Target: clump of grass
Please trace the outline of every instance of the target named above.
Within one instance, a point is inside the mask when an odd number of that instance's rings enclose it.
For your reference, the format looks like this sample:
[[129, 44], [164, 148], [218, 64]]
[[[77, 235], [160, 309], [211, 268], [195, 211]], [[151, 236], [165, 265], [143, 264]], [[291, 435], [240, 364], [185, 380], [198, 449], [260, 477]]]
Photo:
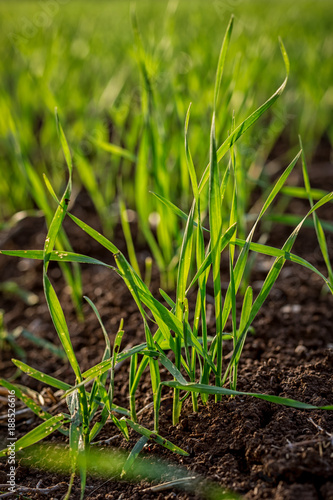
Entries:
[[[259, 223], [280, 192], [302, 153], [298, 153], [271, 188], [253, 225], [245, 238], [238, 237], [239, 201], [238, 178], [234, 144], [274, 103], [284, 90], [289, 72], [289, 61], [282, 42], [280, 44], [287, 74], [283, 83], [270, 98], [230, 133], [221, 146], [217, 147], [215, 130], [220, 86], [233, 23], [231, 18], [221, 49], [216, 76], [210, 137], [210, 161], [199, 183], [192, 159], [189, 142], [190, 107], [185, 118], [185, 156], [193, 193], [193, 201], [189, 215], [185, 214], [169, 200], [157, 193], [157, 197], [169, 211], [185, 220], [185, 228], [178, 263], [175, 301], [161, 288], [161, 301], [153, 295], [137, 270], [135, 255], [132, 256], [133, 267], [113, 242], [67, 211], [72, 187], [72, 160], [65, 136], [57, 117], [58, 132], [68, 167], [69, 179], [62, 197], [59, 201], [51, 185], [47, 185], [58, 206], [49, 228], [43, 251], [2, 251], [7, 255], [43, 260], [43, 279], [45, 295], [52, 319], [75, 376], [75, 383], [72, 387], [15, 360], [15, 365], [32, 376], [66, 392], [69, 412], [52, 417], [27, 397], [21, 389], [3, 380], [0, 383], [12, 391], [46, 421], [17, 442], [19, 449], [35, 443], [57, 429], [68, 434], [73, 471], [79, 467], [83, 492], [86, 479], [86, 455], [93, 440], [109, 418], [127, 438], [129, 426], [142, 436], [124, 466], [125, 473], [149, 439], [181, 454], [187, 453], [159, 435], [159, 414], [163, 387], [173, 388], [173, 424], [178, 423], [184, 399], [191, 395], [194, 412], [198, 409], [198, 397], [206, 404], [210, 394], [219, 402], [223, 396], [248, 395], [278, 404], [304, 409], [322, 409], [333, 410], [333, 406], [315, 406], [279, 396], [237, 391], [238, 367], [247, 334], [287, 260], [300, 264], [318, 274], [333, 293], [331, 271], [327, 261], [329, 278], [324, 277], [313, 265], [292, 253], [293, 244], [305, 220], [322, 206], [333, 199], [333, 193], [326, 194], [317, 203], [313, 203], [304, 160], [303, 171], [311, 208], [295, 228], [281, 248], [275, 248], [252, 241]], [[123, 330], [121, 324], [112, 350], [105, 330], [95, 306], [87, 299], [99, 319], [105, 338], [106, 346], [102, 362], [82, 374], [71, 343], [68, 328], [56, 293], [48, 277], [48, 267], [51, 260], [102, 265], [118, 273], [123, 279], [134, 299], [142, 316], [146, 342], [127, 351], [119, 352]], [[84, 231], [113, 254], [116, 266], [111, 266], [91, 257], [65, 251], [61, 252], [53, 250], [66, 213]], [[236, 314], [236, 305], [245, 270], [251, 251], [272, 256], [274, 261], [258, 294], [255, 298], [252, 287], [248, 285], [242, 298], [242, 307], [239, 319]], [[136, 394], [143, 373], [149, 366], [154, 408], [154, 431], [144, 429], [137, 421]], [[129, 410], [113, 405], [115, 362], [130, 357], [129, 386]], [[215, 315], [215, 333], [211, 338], [208, 334], [206, 305], [209, 274], [213, 279]], [[223, 298], [221, 285], [221, 259], [226, 253], [229, 265], [228, 288]], [[329, 259], [322, 227], [316, 216], [314, 221], [324, 258]], [[226, 365], [223, 355], [225, 340], [232, 340], [232, 354]], [[161, 381], [160, 364], [167, 369], [172, 380]], [[223, 207], [228, 189], [231, 194], [231, 204], [229, 214]], [[157, 328], [154, 334], [145, 308], [150, 311]], [[98, 408], [102, 410], [100, 420], [92, 426], [92, 420]], [[194, 311], [190, 311], [189, 293], [196, 296]], [[191, 263], [193, 257], [196, 265], [195, 275], [191, 277]], [[92, 380], [93, 384], [91, 393], [85, 388]], [[114, 411], [124, 415], [120, 420], [114, 415]], [[215, 385], [208, 385], [212, 375], [215, 380]], [[231, 323], [231, 331], [226, 331], [228, 319]], [[204, 231], [209, 238], [205, 245]], [[227, 152], [230, 156], [226, 162]]]

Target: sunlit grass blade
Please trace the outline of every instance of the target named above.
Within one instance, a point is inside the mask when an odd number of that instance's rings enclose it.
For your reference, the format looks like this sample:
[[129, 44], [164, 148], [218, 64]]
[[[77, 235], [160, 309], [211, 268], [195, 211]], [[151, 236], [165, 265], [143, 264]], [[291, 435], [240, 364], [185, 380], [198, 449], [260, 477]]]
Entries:
[[[115, 267], [105, 263], [97, 259], [81, 254], [71, 252], [63, 251], [56, 251], [58, 250], [50, 252], [50, 261], [63, 262], [72, 262], [88, 264], [99, 265], [106, 267], [113, 270], [116, 270]], [[28, 259], [43, 260], [43, 250], [2, 250], [0, 253], [4, 255], [13, 256]]]
[[221, 387], [190, 383], [185, 385], [182, 385], [175, 381], [167, 381], [162, 384], [168, 387], [176, 387], [181, 390], [188, 391], [200, 392], [212, 395], [217, 395], [215, 394], [230, 396], [235, 396], [239, 395], [244, 396], [249, 396], [264, 400], [273, 403], [300, 409], [309, 410], [316, 410], [320, 409], [327, 410], [333, 410], [333, 405], [321, 406], [316, 406], [288, 398], [277, 396], [232, 390]]
[[68, 144], [67, 140], [60, 122], [59, 119], [57, 108], [56, 107], [55, 112], [55, 113], [57, 129], [61, 144], [66, 161], [70, 176], [71, 178], [73, 166], [72, 162], [72, 158]]
[[[318, 200], [327, 194], [327, 192], [322, 189], [311, 188], [310, 186], [309, 190], [308, 190], [300, 186], [285, 186], [281, 189], [281, 193], [282, 193], [293, 198], [295, 198], [308, 199], [309, 195], [311, 196], [312, 200]], [[303, 151], [303, 147], [302, 145], [300, 146], [303, 152], [301, 157], [303, 158], [304, 151]]]
[[214, 112], [216, 112], [220, 87], [224, 68], [224, 65], [232, 32], [234, 16], [232, 15], [228, 24], [224, 38], [222, 44], [220, 51], [216, 75], [214, 93]]
[[[230, 283], [231, 305], [232, 332], [233, 342], [234, 350], [237, 342], [237, 330], [236, 307], [236, 300], [235, 281], [234, 276], [233, 261], [231, 251], [229, 254], [229, 261]], [[237, 365], [236, 362], [232, 369], [231, 378], [231, 388], [235, 389], [237, 380]]]
[[106, 357], [111, 357], [111, 348], [110, 341], [103, 322], [99, 313], [95, 305], [88, 296], [84, 296], [84, 298], [88, 303], [93, 310], [99, 323], [101, 327], [106, 345], [107, 352], [105, 353]]
[[[182, 338], [183, 334], [183, 327], [182, 322], [158, 301], [151, 295], [150, 296], [141, 290], [139, 290], [139, 294], [142, 301], [151, 311], [153, 314], [157, 323], [160, 324], [161, 320], [170, 330], [174, 331], [179, 338]], [[187, 330], [188, 340], [189, 344], [195, 347], [200, 354], [215, 372], [215, 367], [207, 353], [205, 353], [198, 339], [194, 337], [191, 331]]]
[[163, 298], [173, 311], [175, 310], [176, 304], [166, 292], [160, 288], [159, 291], [161, 295]]
[[[190, 104], [187, 111], [185, 122], [185, 153], [187, 166], [189, 174], [191, 181], [194, 198], [197, 204], [199, 201], [199, 193], [198, 186], [197, 177], [190, 150], [189, 146], [188, 137], [188, 128], [190, 115], [191, 103]], [[184, 213], [181, 210], [177, 215]]]
[[[273, 222], [282, 224], [288, 226], [294, 227], [298, 225], [302, 219], [302, 216], [294, 214], [288, 214], [273, 213], [266, 215], [265, 219]], [[328, 232], [333, 233], [333, 223], [329, 221], [320, 219], [321, 224], [323, 229]], [[310, 219], [304, 222], [304, 227], [314, 228], [314, 221]]]
[[192, 252], [193, 230], [193, 224], [194, 210], [192, 209], [189, 215], [184, 233], [182, 245], [180, 252], [179, 262], [178, 267], [178, 271], [176, 293], [176, 309], [175, 313], [177, 317], [181, 318], [182, 312], [182, 305], [185, 299], [186, 289], [187, 282], [191, 264]]
[[[78, 384], [67, 391], [67, 394], [89, 383], [94, 379], [111, 369], [111, 364], [112, 360], [106, 360], [99, 363], [93, 367], [86, 371], [82, 373], [83, 381]], [[124, 360], [130, 357], [136, 353], [144, 354], [144, 351], [147, 345], [146, 343], [142, 343], [131, 348], [125, 351], [123, 351], [116, 357], [119, 363]]]
[[12, 361], [20, 370], [33, 378], [42, 382], [50, 386], [61, 390], [66, 391], [72, 387], [68, 384], [51, 376], [44, 373], [34, 368], [29, 366], [20, 360], [12, 359]]
[[186, 379], [184, 377], [177, 367], [175, 365], [164, 353], [162, 349], [159, 344], [155, 341], [154, 343], [158, 351], [157, 355], [159, 360], [163, 366], [167, 369], [176, 380], [181, 383], [187, 383]]
[[[318, 269], [306, 260], [290, 252], [267, 245], [256, 243], [251, 242], [249, 248], [251, 250], [257, 253], [269, 256], [278, 257], [283, 256], [285, 259], [298, 264], [310, 270], [322, 278], [331, 291], [333, 291], [333, 287], [331, 285], [329, 281]], [[243, 240], [236, 238], [235, 242], [231, 243], [241, 247], [242, 247], [247, 243]]]
[[119, 252], [118, 248], [105, 237], [97, 231], [87, 224], [82, 221], [71, 213], [68, 213], [69, 217], [85, 232], [89, 235], [113, 254], [115, 254], [119, 253]]

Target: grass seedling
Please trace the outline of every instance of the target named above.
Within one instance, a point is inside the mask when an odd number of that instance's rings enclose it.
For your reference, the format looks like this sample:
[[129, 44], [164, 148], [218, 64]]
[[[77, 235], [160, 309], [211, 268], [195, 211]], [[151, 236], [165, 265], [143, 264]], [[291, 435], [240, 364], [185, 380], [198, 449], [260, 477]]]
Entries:
[[[279, 396], [243, 392], [237, 390], [237, 377], [240, 358], [248, 332], [287, 260], [297, 263], [320, 275], [333, 293], [330, 270], [328, 280], [311, 264], [292, 253], [293, 244], [306, 219], [322, 206], [333, 199], [333, 193], [326, 194], [314, 204], [310, 196], [311, 208], [295, 228], [280, 249], [253, 242], [255, 231], [280, 192], [303, 152], [297, 154], [271, 188], [246, 238], [238, 238], [238, 199], [240, 195], [233, 148], [236, 141], [274, 104], [286, 86], [289, 70], [289, 61], [284, 46], [280, 44], [287, 75], [282, 84], [269, 99], [232, 130], [220, 147], [216, 147], [216, 125], [218, 118], [218, 96], [233, 23], [231, 18], [221, 49], [216, 76], [210, 138], [210, 161], [198, 183], [189, 144], [189, 109], [185, 121], [185, 157], [193, 193], [193, 202], [188, 215], [166, 198], [167, 190], [156, 194], [166, 212], [184, 219], [185, 225], [177, 268], [176, 299], [172, 300], [165, 291], [161, 290], [162, 301], [156, 298], [138, 272], [134, 256], [131, 265], [113, 242], [67, 211], [72, 188], [72, 161], [67, 141], [57, 116], [57, 128], [68, 168], [69, 177], [63, 196], [58, 200], [50, 183], [46, 184], [57, 203], [57, 209], [51, 221], [43, 251], [1, 251], [7, 255], [43, 260], [43, 280], [45, 296], [55, 328], [75, 376], [75, 383], [71, 386], [15, 360], [15, 365], [32, 376], [64, 391], [69, 412], [53, 416], [42, 409], [21, 388], [3, 380], [0, 383], [28, 405], [45, 422], [18, 441], [19, 449], [34, 444], [57, 429], [69, 435], [72, 484], [76, 468], [80, 470], [83, 497], [91, 444], [109, 418], [127, 439], [130, 428], [142, 435], [122, 469], [123, 474], [128, 472], [134, 461], [149, 439], [181, 455], [185, 452], [158, 434], [162, 390], [164, 386], [173, 389], [173, 424], [178, 423], [184, 399], [192, 394], [193, 410], [198, 410], [198, 396], [205, 402], [210, 394], [219, 402], [224, 396], [248, 395], [278, 404], [304, 409], [333, 409], [333, 406], [315, 406]], [[82, 374], [71, 343], [68, 327], [58, 298], [48, 276], [49, 263], [53, 260], [65, 262], [98, 264], [117, 272], [121, 276], [132, 295], [142, 316], [145, 334], [145, 342], [126, 351], [119, 352], [124, 327], [121, 323], [112, 348], [98, 312], [91, 300], [87, 299], [95, 312], [103, 330], [106, 346], [102, 361]], [[93, 258], [71, 252], [54, 250], [66, 213], [84, 231], [113, 254], [116, 266], [111, 266]], [[239, 320], [236, 313], [237, 300], [251, 251], [272, 255], [275, 259], [256, 298], [250, 285], [246, 288]], [[154, 431], [143, 428], [137, 421], [136, 394], [143, 372], [149, 366], [154, 408]], [[156, 122], [145, 125], [138, 155], [138, 165], [136, 183], [137, 196], [144, 194], [139, 189], [148, 188], [147, 173], [143, 168], [150, 148], [155, 149]], [[114, 364], [130, 357], [129, 390], [129, 410], [114, 405]], [[215, 315], [212, 336], [208, 335], [208, 324], [206, 308], [207, 294], [207, 283], [210, 276], [213, 282]], [[145, 111], [149, 117], [153, 99], [142, 53], [139, 58], [147, 87]], [[223, 298], [221, 285], [221, 261], [225, 256], [229, 266], [228, 287]], [[158, 264], [165, 265], [165, 260], [150, 229], [147, 225], [146, 237], [152, 238]], [[227, 339], [232, 341], [232, 352], [225, 367], [224, 344]], [[315, 218], [324, 259], [327, 254], [321, 227]], [[227, 217], [223, 207], [228, 189], [231, 194], [231, 209]], [[173, 380], [161, 381], [159, 364], [167, 369]], [[306, 170], [303, 162], [303, 169], [307, 193], [311, 192], [308, 185]], [[191, 275], [191, 262], [194, 256], [196, 266], [195, 275]], [[190, 293], [195, 295], [194, 316], [191, 307]], [[146, 209], [141, 196], [139, 202], [142, 212]], [[98, 408], [102, 410], [100, 420], [96, 421]], [[147, 312], [147, 308], [153, 320], [153, 328]], [[7, 449], [0, 452], [0, 456], [6, 456]], [[92, 390], [88, 392], [87, 387], [92, 381]], [[216, 380], [214, 385], [209, 385], [212, 377]], [[138, 38], [139, 53], [143, 49]], [[229, 319], [232, 327], [226, 332]], [[123, 415], [119, 420], [113, 412]], [[204, 232], [209, 240], [205, 244]]]
[[[246, 240], [237, 239], [235, 222], [224, 231], [221, 227], [220, 205], [227, 185], [231, 178], [235, 184], [235, 176], [230, 175], [229, 169], [232, 162], [220, 174], [218, 163], [241, 135], [277, 98], [283, 89], [284, 85], [258, 110], [235, 129], [219, 149], [215, 146], [214, 125], [215, 118], [213, 114], [211, 138], [211, 160], [199, 185], [197, 183], [186, 138], [185, 145], [191, 179], [194, 184], [194, 202], [188, 217], [164, 198], [164, 204], [187, 220], [179, 259], [176, 298], [175, 303], [162, 291], [162, 295], [170, 309], [152, 295], [144, 283], [114, 244], [89, 226], [70, 214], [70, 216], [82, 229], [114, 254], [118, 272], [123, 277], [141, 312], [145, 327], [147, 346], [146, 356], [139, 365], [136, 360], [132, 361], [130, 381], [131, 401], [144, 369], [150, 364], [154, 396], [155, 418], [155, 431], [158, 431], [158, 417], [162, 385], [174, 388], [173, 422], [178, 423], [182, 401], [179, 397], [180, 391], [202, 395], [203, 402], [207, 400], [207, 395], [214, 394], [218, 401], [222, 395], [244, 394], [236, 391], [238, 365], [247, 332], [275, 282], [286, 260], [294, 261], [314, 271], [329, 283], [311, 264], [291, 253], [292, 246], [306, 218], [333, 198], [332, 192], [315, 204], [287, 239], [281, 250], [252, 242], [254, 231], [280, 191], [302, 153], [299, 152], [272, 188]], [[264, 253], [274, 256], [275, 260], [257, 297], [253, 298], [252, 288], [248, 287], [244, 297], [241, 317], [238, 326], [235, 312], [236, 296], [240, 287], [250, 250]], [[216, 332], [213, 338], [208, 338], [205, 311], [205, 290], [208, 273], [213, 265], [213, 274], [216, 314]], [[210, 240], [205, 250], [203, 242], [203, 225], [200, 216], [200, 198], [203, 194], [203, 186], [209, 181], [209, 201]], [[229, 246], [229, 258], [230, 280], [226, 295], [222, 304], [219, 280], [221, 252]], [[250, 393], [256, 397], [277, 403], [307, 409], [315, 407], [281, 397]], [[197, 282], [201, 283], [198, 289], [194, 323], [190, 326], [187, 296]], [[228, 365], [222, 369], [222, 347], [224, 338], [233, 339], [233, 351]], [[168, 369], [174, 380], [169, 382], [159, 382], [157, 360]], [[188, 287], [191, 254], [194, 247], [197, 252], [197, 272]], [[143, 306], [147, 306], [159, 328], [152, 336]], [[231, 312], [232, 331], [228, 333], [224, 330]], [[165, 356], [165, 349], [173, 351], [174, 362]], [[215, 377], [216, 385], [211, 387], [207, 383], [212, 373]], [[199, 383], [195, 383], [197, 358], [199, 363]], [[233, 249], [235, 245], [241, 247], [237, 260]], [[287, 69], [289, 65], [286, 53], [281, 45]], [[234, 184], [234, 207], [236, 207], [237, 191]], [[237, 208], [233, 208], [231, 222], [235, 217]], [[202, 336], [199, 336], [199, 325], [203, 325]], [[229, 378], [230, 389], [223, 387]], [[196, 410], [196, 395], [192, 401]], [[135, 408], [132, 407], [132, 415], [135, 420]], [[187, 137], [188, 113], [185, 128]], [[106, 369], [101, 365], [100, 370]]]

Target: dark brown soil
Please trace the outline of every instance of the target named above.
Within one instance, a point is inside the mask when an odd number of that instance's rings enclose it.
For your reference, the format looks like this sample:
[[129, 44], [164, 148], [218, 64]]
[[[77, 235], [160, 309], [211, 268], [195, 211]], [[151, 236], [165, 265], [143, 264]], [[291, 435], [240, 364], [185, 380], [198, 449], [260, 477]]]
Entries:
[[[179, 425], [172, 427], [170, 401], [164, 400], [159, 433], [190, 453], [189, 457], [180, 457], [152, 444], [145, 453], [150, 457], [159, 456], [175, 464], [181, 464], [193, 473], [210, 479], [248, 499], [305, 500], [333, 500], [333, 413], [329, 411], [303, 411], [275, 405], [249, 397], [234, 397], [215, 404], [212, 400], [197, 413], [192, 412], [190, 400], [185, 402]], [[254, 322], [255, 333], [248, 337], [240, 363], [238, 390], [274, 394], [321, 406], [333, 404], [333, 297], [326, 292], [319, 277], [299, 266], [286, 264], [266, 303]], [[19, 326], [59, 346], [59, 342], [50, 320], [42, 289], [41, 263], [1, 256], [0, 269], [2, 280], [13, 280], [38, 295], [39, 303], [29, 307], [19, 299], [1, 294], [0, 306], [5, 312], [5, 325], [9, 332]], [[123, 317], [125, 330], [123, 348], [132, 346], [144, 340], [142, 321], [129, 292], [116, 274], [99, 267], [83, 267], [83, 290], [96, 304], [112, 340]], [[57, 265], [52, 265], [50, 273], [65, 311], [74, 348], [83, 371], [100, 361], [104, 350], [104, 339], [96, 318], [86, 303], [84, 307], [85, 322], [77, 321]], [[147, 490], [149, 484], [143, 480], [136, 484], [88, 477], [86, 498], [129, 499], [204, 499], [204, 493], [181, 492], [170, 488], [158, 493]], [[26, 498], [52, 498], [60, 500], [66, 492], [69, 477], [24, 467], [18, 458], [16, 473], [17, 485], [33, 488], [21, 494]], [[70, 366], [46, 350], [35, 346], [21, 335], [17, 343], [25, 351], [25, 359], [28, 364], [73, 384], [74, 378]], [[1, 248], [41, 248], [45, 234], [44, 219], [26, 219], [8, 234], [0, 235]], [[304, 228], [292, 250], [326, 273], [313, 229]], [[66, 227], [76, 251], [112, 262], [112, 257], [77, 230], [69, 221]], [[332, 190], [333, 179], [331, 163], [322, 163], [311, 171], [313, 186]], [[116, 403], [127, 407], [128, 364], [124, 363], [116, 373]], [[258, 256], [251, 280], [256, 293], [265, 277], [270, 259]], [[98, 227], [97, 218], [91, 214], [88, 201], [81, 193], [75, 208], [77, 214], [94, 227]], [[36, 426], [40, 422], [32, 413], [17, 415], [17, 438]], [[11, 378], [16, 371], [9, 359], [19, 356], [9, 348], [1, 352], [1, 377]], [[138, 410], [152, 400], [148, 374], [143, 380], [137, 396]], [[271, 244], [282, 246], [291, 229], [277, 225], [271, 236]], [[118, 447], [130, 450], [139, 437], [133, 433], [129, 444], [119, 437], [103, 448]], [[17, 381], [41, 393], [42, 385], [25, 375], [20, 375]], [[56, 407], [59, 396], [43, 391], [45, 407]], [[98, 437], [102, 440], [118, 434], [117, 429], [109, 424]], [[306, 201], [297, 201], [289, 206], [294, 213], [306, 213]], [[140, 418], [142, 424], [153, 429], [152, 410], [147, 410]], [[0, 464], [0, 483], [6, 483], [8, 466], [3, 460]], [[4, 445], [7, 431], [6, 419], [0, 421], [0, 440]], [[319, 213], [325, 219], [332, 221], [332, 204]], [[80, 484], [76, 479], [71, 498], [79, 498]], [[58, 487], [43, 495], [34, 490], [39, 482], [39, 488]], [[157, 295], [159, 285], [156, 275], [151, 286]], [[124, 250], [120, 232], [113, 240]], [[143, 261], [148, 251], [140, 248], [138, 260]], [[2, 416], [6, 414], [5, 397], [1, 398]], [[329, 252], [333, 254], [332, 236], [328, 235]], [[55, 435], [50, 441], [61, 441], [61, 435]], [[17, 410], [23, 408], [17, 401]]]

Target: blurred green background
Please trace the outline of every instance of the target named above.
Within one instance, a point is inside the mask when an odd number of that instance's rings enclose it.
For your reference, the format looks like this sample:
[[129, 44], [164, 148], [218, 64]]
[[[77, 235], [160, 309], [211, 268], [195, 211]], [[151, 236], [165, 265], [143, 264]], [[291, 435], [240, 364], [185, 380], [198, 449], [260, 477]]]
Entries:
[[[323, 136], [332, 140], [333, 65], [332, 5], [330, 1], [298, 1], [292, 5], [287, 1], [214, 0], [209, 2], [195, 1], [101, 1], [57, 0], [35, 1], [0, 1], [0, 156], [2, 179], [0, 185], [1, 207], [0, 216], [3, 221], [16, 212], [38, 205], [37, 184], [45, 171], [57, 192], [64, 183], [64, 163], [55, 127], [54, 110], [56, 105], [77, 166], [75, 178], [79, 190], [82, 182], [91, 193], [99, 191], [95, 205], [110, 228], [116, 212], [117, 179], [121, 176], [126, 206], [136, 209], [134, 179], [135, 161], [105, 151], [90, 139], [119, 145], [134, 156], [139, 148], [144, 120], [142, 104], [146, 98], [135, 47], [130, 12], [135, 6], [144, 52], [144, 57], [153, 95], [154, 115], [158, 132], [159, 162], [163, 162], [167, 174], [172, 176], [172, 186], [162, 192], [186, 210], [191, 186], [184, 166], [184, 120], [188, 106], [191, 101], [190, 139], [192, 155], [199, 175], [207, 164], [209, 149], [209, 135], [215, 70], [222, 39], [231, 14], [236, 16], [223, 82], [217, 119], [218, 144], [222, 143], [231, 127], [233, 111], [237, 125], [276, 90], [284, 79], [285, 71], [277, 36], [283, 39], [291, 64], [290, 78], [285, 92], [275, 105], [239, 142], [239, 160], [246, 171], [256, 162], [263, 165], [278, 140], [284, 145], [280, 152], [290, 157], [298, 148], [298, 133], [302, 135], [304, 147], [310, 160]], [[148, 161], [147, 168], [152, 175], [151, 188], [162, 182]]]

